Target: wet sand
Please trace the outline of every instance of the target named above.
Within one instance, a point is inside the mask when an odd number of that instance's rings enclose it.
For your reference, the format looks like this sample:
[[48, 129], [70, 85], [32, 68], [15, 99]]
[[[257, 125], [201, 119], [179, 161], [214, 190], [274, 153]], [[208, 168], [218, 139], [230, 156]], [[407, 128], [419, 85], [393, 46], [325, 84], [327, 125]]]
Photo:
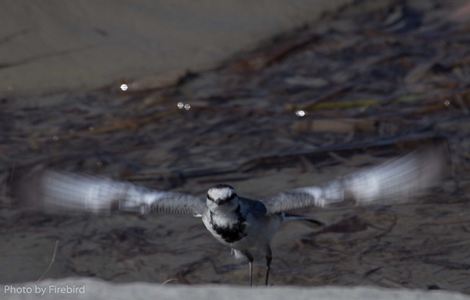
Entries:
[[298, 1], [294, 3], [282, 0], [247, 2], [230, 0], [216, 1], [172, 1], [168, 3], [144, 0], [136, 1], [121, 0], [117, 1], [49, 1], [45, 3], [20, 0], [4, 3], [0, 15], [2, 26], [0, 30], [0, 96], [33, 95], [94, 89], [123, 80], [139, 79], [174, 72], [198, 71], [215, 67], [222, 61], [243, 50], [250, 49], [274, 35], [291, 30], [318, 19], [322, 14], [339, 8], [351, 0], [336, 0]]

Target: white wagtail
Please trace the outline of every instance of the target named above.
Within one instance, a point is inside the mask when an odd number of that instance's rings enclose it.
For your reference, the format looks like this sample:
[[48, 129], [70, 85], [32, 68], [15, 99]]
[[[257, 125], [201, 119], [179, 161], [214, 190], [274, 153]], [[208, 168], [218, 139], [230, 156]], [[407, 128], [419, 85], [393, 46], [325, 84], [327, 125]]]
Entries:
[[391, 203], [410, 199], [435, 184], [440, 176], [442, 165], [441, 157], [433, 152], [409, 154], [386, 162], [377, 166], [367, 168], [317, 187], [303, 187], [284, 192], [262, 201], [249, 199], [238, 196], [233, 187], [223, 184], [217, 185], [209, 189], [205, 198], [179, 193], [153, 190], [129, 183], [98, 177], [46, 170], [34, 173], [26, 181], [30, 186], [24, 187], [21, 193], [29, 202], [46, 211], [59, 211], [68, 210], [94, 212], [124, 211], [144, 214], [155, 213], [168, 213], [187, 214], [202, 218], [202, 222], [211, 234], [221, 243], [231, 248], [236, 257], [247, 259], [249, 263], [250, 285], [252, 285], [253, 259], [252, 250], [257, 249], [264, 251], [266, 260], [265, 285], [269, 284], [269, 274], [272, 257], [270, 242], [283, 222], [293, 220], [305, 220], [316, 221], [305, 217], [287, 214], [287, 211], [314, 206], [323, 207], [349, 199], [354, 200], [356, 204], [382, 203]]

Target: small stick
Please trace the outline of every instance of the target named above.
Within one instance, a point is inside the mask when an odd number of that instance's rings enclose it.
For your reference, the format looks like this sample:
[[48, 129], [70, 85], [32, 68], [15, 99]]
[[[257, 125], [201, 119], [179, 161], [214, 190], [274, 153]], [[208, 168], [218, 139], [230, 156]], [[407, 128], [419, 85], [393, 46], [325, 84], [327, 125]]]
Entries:
[[161, 283], [163, 285], [165, 285], [171, 282], [176, 281], [178, 280], [175, 278], [170, 278]]
[[36, 281], [37, 282], [43, 279], [44, 277], [50, 269], [55, 261], [56, 254], [58, 249], [59, 240], [56, 240], [53, 252], [52, 257], [46, 269], [42, 274]]

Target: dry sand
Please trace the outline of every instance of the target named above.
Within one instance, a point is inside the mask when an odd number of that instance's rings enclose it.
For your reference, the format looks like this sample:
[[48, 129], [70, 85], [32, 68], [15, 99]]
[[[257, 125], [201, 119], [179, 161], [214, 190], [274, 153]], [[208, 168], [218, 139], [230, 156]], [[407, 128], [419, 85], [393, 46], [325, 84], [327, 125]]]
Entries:
[[[273, 241], [274, 256], [271, 282], [274, 286], [287, 285], [321, 286], [328, 285], [371, 285], [396, 288], [447, 289], [468, 292], [466, 252], [462, 251], [469, 243], [464, 239], [467, 220], [465, 212], [470, 208], [470, 203], [456, 199], [443, 203], [445, 195], [441, 193], [427, 198], [423, 202], [392, 206], [346, 207], [331, 209], [314, 209], [304, 213], [312, 216], [332, 226], [322, 230], [310, 228], [302, 224], [286, 224]], [[10, 210], [1, 210], [2, 234], [0, 269], [10, 271], [0, 273], [0, 283], [35, 281], [47, 270], [53, 256], [55, 242], [59, 242], [54, 261], [46, 278], [60, 278], [72, 276], [92, 276], [116, 282], [142, 281], [160, 284], [170, 279], [173, 283], [188, 284], [202, 284], [213, 283], [246, 285], [248, 278], [247, 265], [231, 257], [229, 249], [216, 242], [205, 229], [199, 219], [182, 216], [152, 216], [144, 218], [126, 215], [98, 216], [54, 216]], [[318, 169], [316, 173], [303, 172], [296, 168], [265, 172], [253, 178], [233, 182], [227, 177], [217, 175], [216, 181], [233, 183], [242, 195], [259, 196], [264, 193], [263, 187], [269, 188], [269, 194], [292, 187], [322, 182], [327, 178], [352, 171], [355, 167], [330, 167]], [[255, 282], [261, 283], [264, 270], [263, 259], [258, 258], [255, 264]], [[193, 191], [206, 186], [191, 179], [184, 188]], [[371, 160], [361, 156], [349, 162], [360, 164]]]
[[[119, 285], [91, 279], [74, 279], [70, 278], [57, 281], [45, 281], [25, 284], [16, 287], [23, 288], [28, 287], [37, 292], [21, 294], [13, 294], [7, 293], [3, 300], [44, 299], [42, 292], [49, 299], [53, 300], [82, 299], [98, 300], [113, 299], [117, 300], [138, 299], [192, 299], [196, 300], [217, 299], [260, 299], [279, 300], [290, 299], [309, 300], [313, 299], [332, 300], [392, 300], [396, 299], [405, 300], [468, 300], [470, 297], [455, 293], [438, 291], [428, 292], [413, 290], [384, 289], [364, 287], [350, 288], [337, 288], [333, 287], [315, 288], [259, 288], [253, 289], [211, 285], [194, 287], [180, 286], [164, 286], [141, 283], [123, 284]], [[7, 288], [10, 292], [12, 287], [0, 286], [3, 289]], [[69, 287], [69, 294], [65, 288]]]

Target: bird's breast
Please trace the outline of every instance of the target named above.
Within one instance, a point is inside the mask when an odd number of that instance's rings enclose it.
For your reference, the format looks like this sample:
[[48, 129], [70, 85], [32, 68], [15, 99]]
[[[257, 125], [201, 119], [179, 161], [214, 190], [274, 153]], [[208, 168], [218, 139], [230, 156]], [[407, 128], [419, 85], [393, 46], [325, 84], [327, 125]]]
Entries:
[[203, 221], [207, 229], [219, 240], [228, 244], [231, 244], [239, 241], [247, 236], [246, 229], [246, 219], [239, 212], [232, 216], [220, 215], [212, 212], [208, 212]]

